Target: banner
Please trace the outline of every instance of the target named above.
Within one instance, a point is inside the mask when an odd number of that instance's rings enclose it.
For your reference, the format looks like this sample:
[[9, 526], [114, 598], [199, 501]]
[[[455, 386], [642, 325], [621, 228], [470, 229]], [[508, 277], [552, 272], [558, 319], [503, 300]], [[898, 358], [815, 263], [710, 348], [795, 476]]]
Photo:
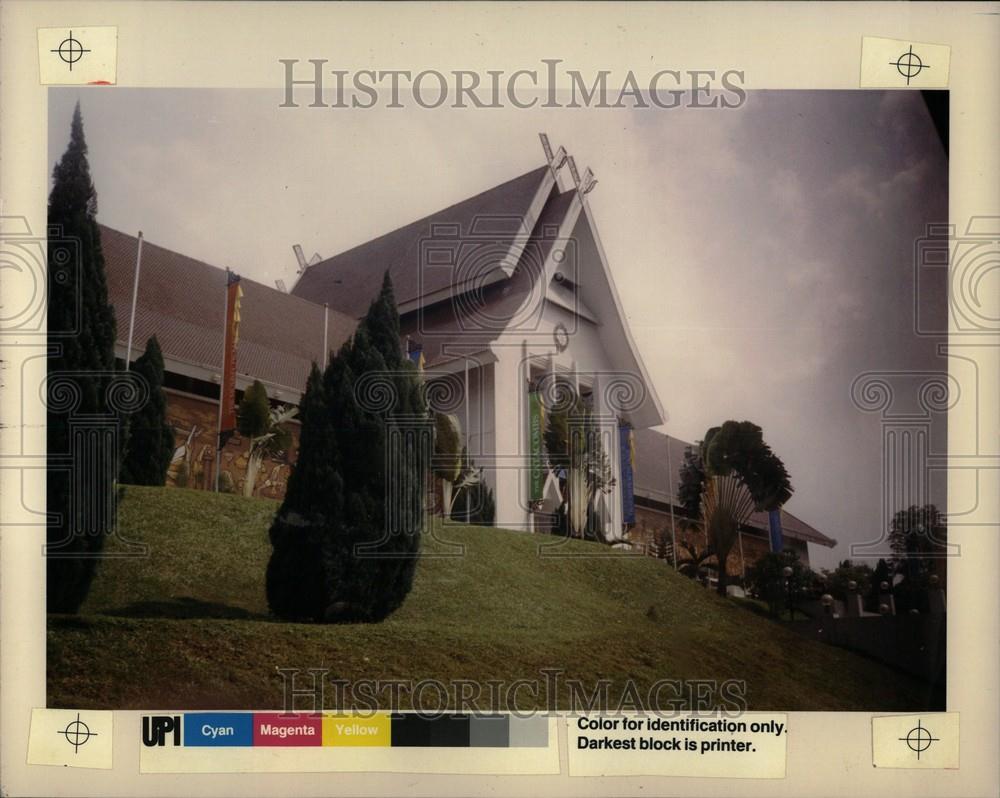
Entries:
[[631, 425], [623, 424], [619, 428], [620, 455], [621, 471], [622, 517], [623, 523], [631, 525], [636, 523], [634, 493], [634, 456], [633, 433]]
[[223, 371], [220, 392], [221, 407], [219, 433], [219, 448], [221, 449], [236, 430], [237, 424], [235, 396], [236, 386], [236, 360], [240, 318], [240, 301], [243, 295], [239, 275], [227, 271], [228, 277]]
[[542, 500], [546, 474], [543, 456], [544, 408], [539, 392], [529, 392], [529, 501], [536, 502]]
[[[408, 350], [408, 358], [417, 366], [418, 370], [423, 371], [425, 367], [425, 360], [422, 347], [422, 344], [415, 344]], [[409, 340], [406, 344], [410, 347]]]
[[781, 522], [781, 512], [779, 509], [769, 511], [769, 524], [771, 552], [781, 552], [783, 549], [783, 538]]

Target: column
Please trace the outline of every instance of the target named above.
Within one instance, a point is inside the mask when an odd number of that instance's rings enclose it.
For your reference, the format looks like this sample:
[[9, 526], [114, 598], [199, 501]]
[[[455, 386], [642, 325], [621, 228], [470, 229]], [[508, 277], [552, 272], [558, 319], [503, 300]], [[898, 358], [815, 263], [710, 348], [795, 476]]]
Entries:
[[528, 512], [522, 501], [527, 495], [528, 459], [524, 439], [527, 421], [527, 390], [518, 347], [497, 348], [498, 359], [494, 365], [495, 477], [496, 525], [513, 529], [528, 529]]

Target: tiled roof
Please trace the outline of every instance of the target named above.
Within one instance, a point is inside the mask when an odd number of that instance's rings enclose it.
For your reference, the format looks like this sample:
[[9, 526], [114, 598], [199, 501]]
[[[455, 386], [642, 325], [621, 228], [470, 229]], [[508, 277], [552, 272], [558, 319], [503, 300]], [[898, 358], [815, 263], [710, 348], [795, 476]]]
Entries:
[[[679, 470], [683, 460], [685, 449], [693, 444], [651, 429], [635, 429], [634, 433], [635, 439], [635, 456], [634, 491], [637, 496], [667, 504], [671, 503], [676, 507], [680, 506], [678, 495]], [[829, 547], [836, 545], [836, 541], [823, 534], [782, 507], [781, 513], [783, 534], [789, 537]], [[758, 529], [765, 530], [769, 529], [767, 513], [756, 512], [750, 517], [749, 525]]]
[[[453, 262], [473, 263], [477, 275], [490, 268], [503, 257], [522, 228], [529, 209], [549, 169], [543, 166], [473, 197], [318, 263], [305, 271], [292, 291], [295, 295], [320, 304], [327, 302], [330, 307], [355, 318], [363, 317], [374, 294], [378, 291], [384, 272], [388, 270], [393, 281], [396, 300], [400, 305], [451, 287], [456, 276], [455, 270], [445, 267], [421, 268], [422, 250], [431, 240], [440, 257], [450, 248]], [[459, 247], [480, 246], [478, 260], [458, 257]]]
[[676, 506], [680, 504], [678, 493], [679, 469], [682, 462], [685, 448], [691, 445], [687, 442], [651, 429], [634, 429], [635, 449], [634, 489], [638, 495], [666, 504], [671, 503]]
[[[144, 241], [133, 340], [133, 356], [142, 350], [149, 336], [156, 334], [165, 357], [221, 373], [226, 276], [225, 270]], [[237, 373], [298, 391], [303, 390], [312, 361], [323, 362], [324, 307], [243, 277], [239, 344], [237, 348]], [[127, 344], [138, 238], [101, 225], [101, 238], [107, 273], [109, 299], [115, 307], [119, 345]], [[335, 349], [353, 333], [357, 321], [331, 309], [329, 313], [328, 348]]]
[[[447, 347], [460, 341], [463, 351], [472, 352], [488, 345], [504, 331], [533, 291], [535, 281], [557, 237], [551, 230], [557, 230], [565, 218], [575, 191], [560, 192], [554, 188], [543, 207], [531, 236], [524, 247], [519, 265], [509, 279], [493, 282], [477, 290], [453, 297], [448, 301], [415, 311], [404, 318], [404, 331], [410, 334], [413, 342], [422, 344], [427, 365], [433, 365], [451, 359]], [[538, 311], [542, 306], [536, 302]]]

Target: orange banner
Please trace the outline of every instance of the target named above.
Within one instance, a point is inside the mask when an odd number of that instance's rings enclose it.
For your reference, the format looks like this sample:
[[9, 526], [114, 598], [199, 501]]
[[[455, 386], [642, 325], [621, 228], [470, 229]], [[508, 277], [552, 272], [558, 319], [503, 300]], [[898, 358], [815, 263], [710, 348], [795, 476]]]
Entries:
[[236, 389], [236, 365], [240, 318], [240, 301], [243, 295], [239, 276], [230, 272], [227, 287], [227, 310], [224, 345], [224, 357], [220, 399], [222, 404], [220, 417], [219, 446], [223, 447], [228, 439], [235, 433], [237, 426], [235, 395]]

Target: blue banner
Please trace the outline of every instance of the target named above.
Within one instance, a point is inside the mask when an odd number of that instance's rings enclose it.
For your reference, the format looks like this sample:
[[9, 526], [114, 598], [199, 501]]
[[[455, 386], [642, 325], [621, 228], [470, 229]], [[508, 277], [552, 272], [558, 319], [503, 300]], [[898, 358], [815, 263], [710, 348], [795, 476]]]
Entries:
[[409, 348], [408, 355], [409, 359], [420, 369], [424, 369], [425, 361], [422, 349], [422, 344], [415, 344], [411, 346], [408, 340], [407, 344]]
[[781, 552], [783, 549], [783, 539], [780, 509], [769, 511], [769, 520], [770, 542], [772, 552]]
[[634, 452], [632, 428], [628, 425], [621, 425], [619, 429], [621, 476], [622, 510], [623, 523], [632, 524], [636, 523], [634, 493]]

